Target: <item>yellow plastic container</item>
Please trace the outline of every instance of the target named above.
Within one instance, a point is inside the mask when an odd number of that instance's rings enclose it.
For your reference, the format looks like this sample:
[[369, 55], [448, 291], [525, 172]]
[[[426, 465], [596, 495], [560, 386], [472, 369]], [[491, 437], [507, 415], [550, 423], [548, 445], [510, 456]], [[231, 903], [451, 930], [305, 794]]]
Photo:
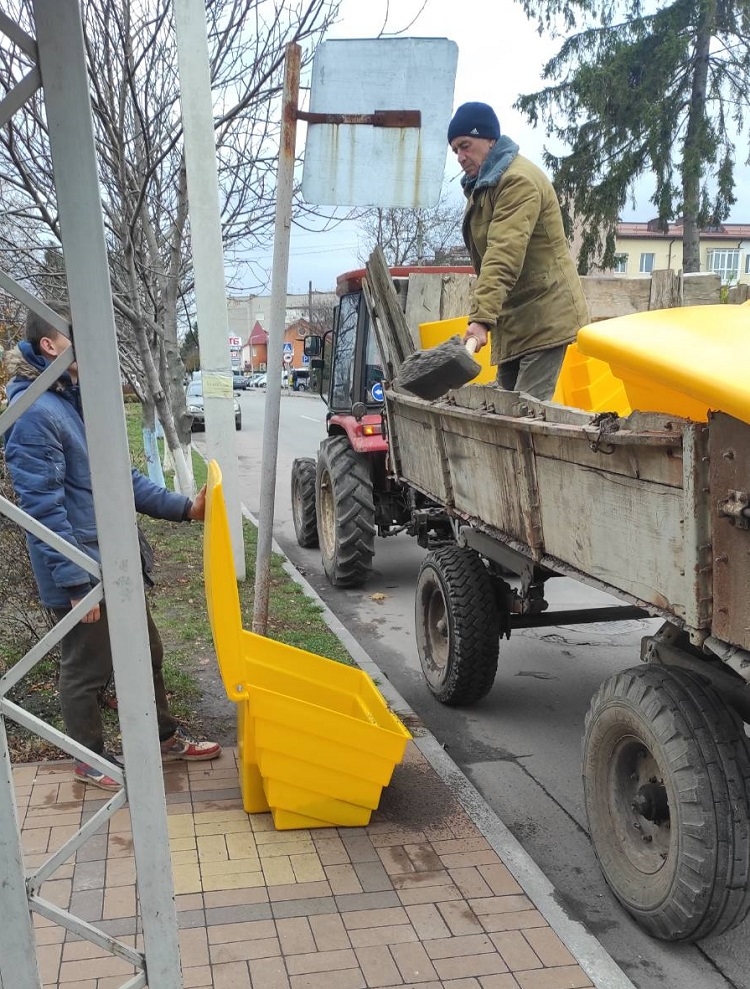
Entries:
[[[444, 320], [423, 323], [419, 325], [420, 345], [422, 349], [430, 349], [434, 347], [455, 335], [463, 336], [468, 324], [468, 316], [463, 316]], [[489, 344], [474, 355], [475, 360], [481, 365], [482, 371], [470, 382], [474, 384], [486, 384], [496, 381], [496, 366], [491, 364], [491, 348]]]
[[601, 412], [610, 411], [626, 417], [632, 410], [622, 381], [614, 375], [609, 365], [605, 362], [583, 354], [576, 343], [568, 346], [552, 400], [557, 403], [591, 412]]
[[705, 422], [709, 410], [719, 410], [750, 423], [750, 378], [746, 372], [750, 362], [750, 308], [746, 305], [704, 305], [643, 312], [590, 324], [579, 331], [577, 343], [584, 354], [607, 361], [616, 375], [622, 379], [629, 403], [633, 409], [670, 414]]
[[238, 704], [238, 746], [243, 807], [249, 813], [271, 811], [277, 829], [366, 825], [412, 736], [390, 710], [371, 678], [362, 671], [243, 630], [220, 470], [214, 461], [209, 466], [204, 543], [204, 569], [207, 605], [218, 659], [227, 695]]

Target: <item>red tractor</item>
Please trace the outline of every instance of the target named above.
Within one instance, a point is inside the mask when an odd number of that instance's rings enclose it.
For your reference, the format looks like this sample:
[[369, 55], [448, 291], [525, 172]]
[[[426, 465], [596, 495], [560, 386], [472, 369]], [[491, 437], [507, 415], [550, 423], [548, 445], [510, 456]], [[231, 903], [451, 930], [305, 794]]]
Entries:
[[[367, 274], [364, 269], [346, 273], [338, 278], [336, 291], [339, 301], [334, 312], [333, 329], [321, 337], [306, 337], [305, 353], [310, 357], [317, 388], [329, 407], [326, 419], [328, 437], [321, 442], [317, 460], [303, 457], [294, 461], [292, 472], [292, 508], [297, 541], [302, 548], [320, 546], [325, 573], [333, 586], [362, 587], [372, 572], [376, 535], [387, 537], [406, 530], [426, 546], [449, 537], [448, 521], [425, 497], [392, 477], [388, 468], [388, 446], [383, 408], [383, 368], [362, 283]], [[401, 267], [389, 269], [403, 301], [411, 273], [438, 275], [448, 272], [469, 273], [468, 268]]]

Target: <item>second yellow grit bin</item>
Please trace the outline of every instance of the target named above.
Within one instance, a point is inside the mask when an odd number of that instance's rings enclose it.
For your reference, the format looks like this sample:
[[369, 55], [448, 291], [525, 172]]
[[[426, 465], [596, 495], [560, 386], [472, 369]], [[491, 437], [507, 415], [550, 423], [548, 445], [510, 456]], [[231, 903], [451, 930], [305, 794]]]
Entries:
[[204, 574], [208, 612], [221, 673], [228, 697], [237, 703], [239, 768], [243, 807], [247, 813], [271, 812], [276, 829], [366, 825], [412, 736], [388, 706], [371, 678], [363, 671], [243, 630], [230, 536], [219, 466], [209, 463], [204, 538]]

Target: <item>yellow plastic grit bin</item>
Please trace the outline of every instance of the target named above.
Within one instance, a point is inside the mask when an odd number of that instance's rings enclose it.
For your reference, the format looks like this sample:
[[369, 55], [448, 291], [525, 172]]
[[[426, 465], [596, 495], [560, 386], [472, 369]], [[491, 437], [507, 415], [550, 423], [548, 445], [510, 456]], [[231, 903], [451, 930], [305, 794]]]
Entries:
[[[420, 345], [422, 349], [430, 349], [445, 341], [455, 335], [463, 337], [468, 325], [468, 316], [463, 316], [454, 318], [419, 324]], [[473, 355], [475, 360], [481, 365], [481, 372], [470, 382], [474, 384], [486, 384], [496, 380], [496, 367], [490, 363], [491, 353], [491, 347], [489, 344]]]
[[750, 423], [750, 305], [707, 305], [656, 310], [614, 318], [591, 324], [578, 331], [577, 345], [585, 355], [608, 362], [614, 374], [621, 378], [631, 409], [664, 413], [705, 422], [709, 410], [721, 411]]
[[239, 768], [243, 807], [247, 813], [271, 812], [276, 829], [366, 825], [412, 736], [388, 707], [371, 678], [364, 672], [242, 629], [238, 591], [220, 469], [215, 462], [209, 463], [204, 538], [204, 577], [208, 612], [221, 673], [228, 697], [237, 703]]
[[[584, 355], [574, 343], [567, 349], [553, 399], [557, 403], [590, 411], [614, 411], [621, 415], [627, 415], [630, 411], [622, 382], [614, 376], [606, 363]], [[468, 324], [468, 316], [419, 324], [420, 346], [424, 349], [430, 349], [457, 334], [462, 337]], [[496, 366], [491, 363], [491, 346], [487, 345], [473, 356], [481, 366], [481, 372], [470, 382], [474, 384], [490, 384], [496, 381]]]
[[615, 412], [621, 416], [628, 416], [632, 410], [623, 382], [613, 374], [612, 370], [606, 362], [583, 354], [575, 342], [567, 347], [552, 400], [557, 403], [591, 412]]

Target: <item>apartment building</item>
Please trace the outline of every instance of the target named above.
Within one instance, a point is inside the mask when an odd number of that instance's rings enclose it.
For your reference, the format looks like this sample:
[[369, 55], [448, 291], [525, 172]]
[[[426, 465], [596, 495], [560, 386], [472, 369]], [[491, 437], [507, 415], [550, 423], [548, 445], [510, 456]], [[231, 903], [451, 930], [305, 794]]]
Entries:
[[[682, 247], [683, 227], [680, 221], [669, 224], [667, 231], [661, 230], [657, 221], [644, 222], [622, 222], [617, 225], [614, 273], [635, 277], [649, 275], [652, 271], [670, 268], [678, 272], [683, 266], [683, 251]], [[750, 284], [750, 224], [726, 223], [702, 229], [700, 235], [700, 255], [701, 271], [718, 273], [724, 285], [741, 283]]]

